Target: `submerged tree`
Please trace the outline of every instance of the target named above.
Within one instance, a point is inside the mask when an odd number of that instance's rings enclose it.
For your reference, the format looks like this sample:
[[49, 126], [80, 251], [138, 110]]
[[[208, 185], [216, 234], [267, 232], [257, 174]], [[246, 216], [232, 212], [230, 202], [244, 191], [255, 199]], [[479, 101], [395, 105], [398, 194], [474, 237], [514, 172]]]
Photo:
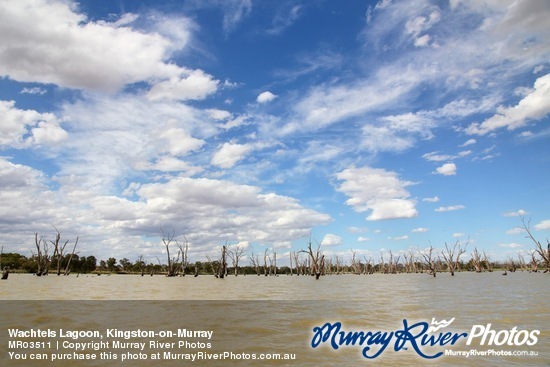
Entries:
[[171, 258], [170, 251], [170, 246], [175, 236], [175, 230], [171, 230], [173, 231], [166, 234], [161, 227], [162, 240], [164, 244], [166, 250], [167, 256], [167, 272], [166, 277], [172, 277], [177, 275], [177, 269], [176, 265], [179, 261], [180, 252], [178, 251], [178, 258]]
[[523, 227], [527, 233], [527, 238], [531, 239], [535, 245], [535, 249], [532, 255], [532, 262], [536, 262], [536, 258], [535, 255], [539, 255], [537, 256], [540, 257], [540, 261], [545, 269], [545, 273], [550, 271], [550, 240], [547, 239], [547, 245], [544, 249], [540, 241], [536, 240], [532, 234], [530, 227], [530, 220], [526, 223], [524, 218], [522, 218]]
[[[462, 249], [459, 241], [457, 240], [451, 250], [446, 242], [445, 245], [445, 250], [441, 252], [443, 257], [447, 264], [451, 276], [454, 276], [454, 271], [458, 268], [459, 264], [459, 259], [462, 254], [466, 252], [466, 248]], [[455, 257], [456, 254], [456, 259]]]
[[234, 268], [234, 276], [238, 276], [239, 261], [240, 261], [243, 256], [244, 250], [242, 247], [237, 244], [229, 247], [227, 253], [231, 260], [233, 268]]
[[310, 269], [310, 274], [315, 276], [318, 280], [323, 273], [325, 266], [325, 256], [320, 252], [321, 244], [318, 242], [317, 247], [315, 250], [312, 248], [311, 238], [308, 243], [308, 246], [307, 250], [303, 250], [300, 252], [304, 252], [309, 255]]
[[429, 246], [431, 247], [426, 251], [422, 252], [419, 251], [419, 253], [422, 257], [426, 266], [427, 266], [429, 273], [430, 274], [434, 276], [432, 277], [436, 277], [436, 266], [435, 259], [433, 255], [434, 250], [433, 246]]

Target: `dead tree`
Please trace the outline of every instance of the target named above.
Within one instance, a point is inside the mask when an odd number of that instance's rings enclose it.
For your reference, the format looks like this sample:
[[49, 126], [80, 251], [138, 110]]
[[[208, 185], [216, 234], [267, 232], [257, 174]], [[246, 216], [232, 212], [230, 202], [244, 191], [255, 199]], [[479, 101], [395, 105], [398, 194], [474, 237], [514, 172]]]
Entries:
[[483, 261], [485, 264], [489, 272], [493, 272], [493, 265], [490, 260], [490, 259], [484, 251], [483, 254]]
[[219, 263], [218, 274], [218, 278], [223, 279], [227, 274], [227, 259], [226, 261], [227, 253], [227, 249], [226, 245], [223, 245], [221, 251], [221, 255]]
[[178, 258], [176, 259], [171, 258], [170, 251], [170, 247], [171, 243], [174, 239], [175, 235], [175, 229], [170, 233], [165, 233], [161, 227], [162, 240], [166, 249], [167, 257], [167, 272], [166, 277], [172, 277], [177, 275], [176, 265], [179, 260], [179, 251], [178, 254]]
[[435, 259], [433, 255], [433, 251], [434, 249], [431, 245], [427, 252], [419, 252], [424, 261], [424, 263], [428, 269], [428, 274], [430, 274], [434, 276], [432, 277], [436, 277], [436, 268]]
[[300, 252], [296, 252], [296, 251], [292, 253], [292, 257], [293, 256], [296, 269], [296, 274], [297, 276], [301, 275], [305, 275], [305, 272], [303, 263], [301, 261], [300, 256]]
[[38, 233], [35, 233], [35, 244], [37, 251], [36, 253], [31, 251], [35, 260], [37, 264], [37, 270], [36, 275], [39, 276], [48, 275], [51, 259], [49, 253], [49, 247], [47, 241], [40, 237], [39, 239]]
[[144, 276], [145, 270], [145, 266], [144, 257], [143, 255], [139, 255], [137, 262], [138, 265], [140, 270], [141, 276]]
[[531, 253], [531, 260], [530, 265], [531, 267], [530, 272], [538, 272], [539, 260], [536, 255], [537, 253], [537, 252], [533, 250]]
[[361, 270], [361, 265], [362, 265], [360, 260], [357, 260], [356, 255], [356, 250], [355, 252], [352, 248], [351, 250], [352, 255], [351, 258], [351, 265], [354, 274], [359, 275], [363, 272]]
[[257, 275], [260, 276], [261, 274], [259, 263], [259, 255], [254, 255], [253, 251], [250, 257], [250, 262], [251, 266], [255, 269]]
[[268, 250], [267, 248], [264, 252], [264, 267], [263, 265], [264, 271], [264, 276], [268, 276], [268, 267], [267, 262], [268, 254], [267, 256]]
[[405, 264], [405, 268], [407, 273], [417, 273], [418, 271], [416, 263], [416, 259], [415, 255], [411, 249], [408, 254], [404, 254]]
[[374, 259], [373, 261], [372, 257], [366, 258], [368, 257], [364, 256], [365, 264], [364, 270], [364, 274], [368, 275], [369, 274], [374, 274], [375, 268], [374, 263]]
[[187, 239], [184, 235], [183, 237], [184, 241], [184, 243], [180, 244], [176, 238], [176, 243], [179, 249], [179, 254], [180, 252], [182, 260], [181, 263], [181, 275], [184, 276], [186, 275], [186, 270], [188, 263], [188, 247], [189, 247]]
[[229, 247], [227, 253], [231, 260], [233, 268], [234, 268], [234, 275], [238, 277], [238, 272], [239, 262], [243, 255], [244, 249], [238, 245], [234, 245], [233, 247]]
[[[56, 227], [52, 227], [54, 228], [56, 232], [55, 241], [50, 241], [54, 246], [54, 252], [53, 256], [56, 260], [57, 262], [56, 266], [57, 268], [56, 273], [58, 276], [61, 275], [61, 265], [64, 254], [65, 248], [69, 241], [68, 239], [63, 245], [60, 244], [61, 238], [61, 233]], [[73, 256], [74, 254], [74, 249], [76, 249], [76, 245], [78, 241], [78, 238], [73, 249]], [[72, 259], [72, 254], [71, 257]]]
[[507, 270], [511, 272], [515, 272], [517, 268], [516, 264], [512, 257], [508, 257], [507, 261], [506, 262], [506, 266]]
[[475, 270], [477, 273], [481, 273], [483, 270], [483, 266], [480, 253], [479, 252], [476, 247], [471, 255], [471, 260]]
[[273, 275], [276, 276], [277, 276], [277, 254], [273, 248]]
[[525, 260], [524, 256], [520, 253], [518, 253], [518, 267], [523, 271], [528, 270], [528, 267]]
[[325, 259], [324, 255], [320, 252], [321, 245], [319, 242], [315, 251], [312, 247], [311, 239], [310, 239], [307, 250], [303, 250], [300, 252], [304, 252], [309, 255], [310, 267], [310, 274], [315, 276], [316, 279], [319, 279], [322, 274], [324, 269]]
[[[466, 248], [462, 249], [459, 241], [456, 241], [452, 249], [451, 250], [446, 242], [445, 245], [445, 250], [441, 252], [450, 272], [451, 276], [454, 276], [455, 271], [458, 267], [459, 263], [459, 259], [462, 254], [466, 252]], [[456, 254], [456, 259], [455, 257]]]
[[78, 243], [79, 237], [77, 237], [74, 244], [73, 249], [67, 262], [66, 267], [64, 273], [65, 276], [70, 274], [70, 265], [73, 258], [76, 253], [75, 252], [76, 248]]
[[213, 274], [217, 279], [218, 276], [218, 268], [211, 259], [208, 255], [206, 255], [209, 265], [210, 263], [211, 270]]
[[545, 249], [540, 242], [534, 238], [530, 229], [530, 220], [526, 223], [524, 218], [522, 218], [523, 227], [527, 233], [527, 238], [531, 239], [535, 245], [534, 253], [541, 257], [540, 258], [542, 266], [545, 268], [545, 272], [550, 272], [550, 240], [547, 239], [547, 245]]
[[292, 262], [293, 257], [292, 256], [292, 252], [289, 252], [289, 262], [290, 276], [294, 275], [293, 274], [293, 260]]

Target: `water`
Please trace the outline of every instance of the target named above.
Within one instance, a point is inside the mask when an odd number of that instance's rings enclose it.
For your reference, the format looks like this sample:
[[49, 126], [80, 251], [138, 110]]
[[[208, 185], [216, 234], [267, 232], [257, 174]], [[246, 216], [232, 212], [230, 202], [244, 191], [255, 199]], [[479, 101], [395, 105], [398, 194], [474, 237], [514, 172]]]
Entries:
[[[178, 277], [119, 275], [82, 275], [37, 277], [25, 274], [10, 274], [9, 280], [0, 282], [0, 296], [2, 308], [0, 350], [0, 365], [27, 366], [32, 361], [18, 361], [7, 359], [7, 328], [42, 328], [80, 330], [99, 330], [103, 333], [106, 328], [168, 330], [179, 328], [215, 331], [210, 351], [227, 351], [253, 353], [290, 353], [296, 355], [296, 360], [286, 361], [204, 361], [191, 364], [202, 366], [250, 365], [349, 366], [365, 364], [419, 366], [427, 365], [482, 366], [549, 366], [550, 362], [548, 274], [515, 272], [503, 277], [500, 273], [458, 273], [453, 278], [448, 274], [439, 274], [436, 278], [423, 274], [325, 276], [318, 280], [302, 276], [230, 276], [225, 279], [217, 279], [212, 276]], [[491, 349], [515, 351], [524, 350], [537, 352], [538, 356], [515, 357], [489, 356], [463, 357], [443, 356], [431, 361], [420, 357], [412, 350], [394, 352], [392, 343], [375, 361], [361, 357], [361, 346], [349, 346], [334, 350], [329, 347], [310, 348], [313, 327], [329, 322], [341, 322], [346, 331], [394, 331], [403, 328], [404, 318], [410, 324], [423, 321], [430, 323], [434, 317], [437, 321], [456, 319], [447, 331], [470, 333], [473, 325], [491, 325], [492, 330], [541, 330], [535, 346], [492, 346], [475, 344], [475, 349], [485, 351]], [[151, 365], [152, 361], [140, 361], [100, 360], [87, 365], [124, 366]], [[425, 350], [435, 353], [446, 349], [469, 350], [473, 348], [461, 341], [454, 345]], [[182, 365], [183, 361], [164, 361], [162, 365]], [[55, 362], [56, 366], [75, 365], [74, 361]], [[41, 361], [38, 365], [48, 365]]]

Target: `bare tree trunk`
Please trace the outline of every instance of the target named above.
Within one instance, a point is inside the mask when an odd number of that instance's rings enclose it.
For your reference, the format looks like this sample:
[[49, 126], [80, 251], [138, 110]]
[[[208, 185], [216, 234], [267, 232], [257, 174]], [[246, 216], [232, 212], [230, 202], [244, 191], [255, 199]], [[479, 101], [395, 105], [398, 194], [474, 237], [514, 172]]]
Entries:
[[483, 271], [483, 267], [481, 259], [481, 255], [479, 253], [477, 249], [477, 247], [475, 247], [473, 252], [471, 255], [472, 259], [472, 263], [477, 273], [481, 273]]
[[185, 243], [183, 244], [178, 244], [180, 243], [176, 240], [178, 247], [182, 257], [181, 268], [181, 275], [184, 276], [186, 275], [186, 270], [188, 263], [188, 255], [187, 257], [188, 251], [188, 242], [185, 236], [183, 236]]
[[66, 266], [65, 270], [64, 275], [68, 275], [70, 272], [70, 266], [72, 259], [75, 254], [75, 252], [78, 242], [79, 237], [77, 237], [75, 241], [75, 243], [72, 251]]
[[[535, 245], [535, 249], [534, 253], [538, 254], [541, 258], [542, 265], [545, 269], [545, 273], [550, 271], [550, 240], [547, 239], [547, 245], [545, 249], [540, 242], [534, 238], [530, 229], [530, 221], [526, 223], [524, 218], [522, 218], [523, 227], [528, 234], [527, 238], [531, 239]], [[534, 254], [533, 255], [533, 262], [535, 261]], [[537, 267], [538, 269], [538, 264]]]
[[234, 269], [234, 275], [238, 277], [238, 270], [240, 259], [241, 259], [243, 255], [244, 249], [242, 248], [237, 244], [232, 247], [229, 247], [227, 253], [230, 258], [232, 262], [232, 265]]
[[309, 257], [310, 265], [310, 269], [311, 275], [314, 275], [316, 279], [319, 279], [323, 272], [324, 267], [325, 263], [325, 257], [321, 253], [320, 248], [321, 246], [319, 242], [317, 248], [314, 252], [312, 247], [311, 238], [308, 244], [308, 250], [306, 251], [302, 250], [302, 252], [308, 253]]
[[436, 267], [435, 260], [433, 256], [433, 251], [434, 249], [431, 245], [427, 253], [418, 251], [424, 260], [424, 262], [429, 270], [429, 274], [433, 275], [433, 277], [436, 277]]

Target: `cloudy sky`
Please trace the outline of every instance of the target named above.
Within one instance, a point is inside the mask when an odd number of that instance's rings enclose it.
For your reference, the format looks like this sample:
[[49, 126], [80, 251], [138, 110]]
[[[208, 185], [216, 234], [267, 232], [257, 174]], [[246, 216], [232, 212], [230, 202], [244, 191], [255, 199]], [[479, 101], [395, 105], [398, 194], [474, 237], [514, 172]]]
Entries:
[[534, 235], [544, 242], [550, 235], [550, 0], [349, 1], [329, 0], [308, 1], [204, 0], [175, 1], [7, 0], [0, 2], [0, 242], [5, 252], [16, 251], [30, 256], [35, 232], [51, 240], [56, 226], [69, 241], [79, 236], [80, 255], [136, 259], [142, 253], [149, 262], [162, 253], [161, 228], [189, 241], [191, 260], [203, 260], [223, 243], [238, 244], [257, 253], [273, 248], [280, 256], [305, 247], [310, 235], [327, 253], [348, 256], [352, 250], [379, 259], [381, 250], [397, 252], [468, 241], [498, 260], [534, 248], [519, 229], [522, 217], [530, 221]]

